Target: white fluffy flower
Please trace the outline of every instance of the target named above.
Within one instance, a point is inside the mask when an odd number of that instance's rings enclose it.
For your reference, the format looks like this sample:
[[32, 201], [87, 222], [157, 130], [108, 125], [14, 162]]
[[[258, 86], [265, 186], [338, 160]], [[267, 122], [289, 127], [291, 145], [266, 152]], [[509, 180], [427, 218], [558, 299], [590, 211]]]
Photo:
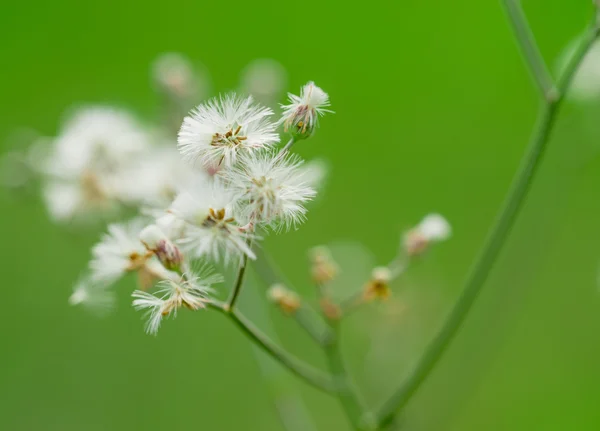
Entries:
[[195, 176], [201, 174], [182, 161], [180, 155], [175, 148], [171, 146], [158, 146], [153, 148], [137, 161], [115, 175], [115, 180], [120, 185], [115, 191], [120, 201], [141, 205], [148, 205], [152, 207], [166, 207], [173, 198], [186, 184], [190, 183]]
[[311, 81], [302, 87], [300, 96], [288, 93], [290, 104], [286, 105], [282, 105], [283, 110], [281, 122], [284, 126], [284, 130], [291, 133], [299, 139], [306, 138], [311, 135], [318, 124], [318, 118], [326, 113], [334, 112], [326, 108], [330, 106], [328, 94], [324, 92], [321, 88], [316, 85]]
[[220, 181], [202, 182], [179, 194], [170, 206], [169, 213], [186, 222], [185, 230], [180, 241], [185, 251], [197, 258], [209, 256], [217, 262], [222, 258], [226, 264], [230, 262], [232, 257], [238, 257], [244, 254], [253, 259], [256, 257], [246, 242], [253, 236], [238, 224], [234, 211], [234, 197], [230, 191], [224, 187]]
[[193, 162], [199, 161], [204, 166], [224, 165], [232, 166], [239, 155], [270, 147], [279, 141], [279, 137], [275, 132], [276, 125], [271, 122], [269, 118], [273, 113], [270, 109], [253, 103], [252, 97], [240, 98], [233, 93], [224, 97], [216, 98], [198, 106], [189, 116], [185, 118], [179, 133], [179, 149], [186, 160]]
[[316, 196], [316, 182], [322, 178], [322, 170], [305, 165], [301, 159], [295, 156], [277, 157], [270, 153], [263, 153], [246, 157], [239, 166], [232, 169], [225, 174], [230, 185], [240, 196], [238, 205], [244, 217], [252, 223], [265, 224], [279, 227], [284, 226], [289, 228], [304, 220], [306, 211], [305, 204]]
[[159, 289], [154, 295], [144, 291], [136, 291], [131, 295], [135, 298], [133, 304], [136, 310], [145, 311], [148, 319], [146, 326], [146, 332], [152, 334], [156, 334], [160, 326], [163, 316], [176, 315], [178, 308], [185, 307], [191, 310], [197, 310], [205, 307], [208, 300], [208, 295], [212, 291], [211, 285], [222, 281], [221, 275], [211, 274], [207, 269], [203, 269], [199, 274], [187, 274], [179, 280], [166, 280], [159, 283]]
[[119, 186], [126, 183], [119, 181], [119, 172], [137, 159], [149, 147], [149, 139], [147, 134], [127, 112], [107, 107], [89, 107], [77, 111], [66, 123], [61, 132], [52, 142], [52, 146], [47, 158], [39, 168], [47, 181], [44, 190], [44, 196], [52, 217], [58, 221], [65, 221], [79, 215], [94, 215], [103, 214], [114, 209]]
[[75, 286], [72, 294], [69, 298], [69, 304], [74, 306], [81, 305], [99, 314], [104, 314], [109, 311], [114, 307], [116, 298], [114, 292], [95, 285], [87, 280], [80, 280]]
[[424, 217], [417, 227], [417, 229], [428, 241], [440, 241], [448, 239], [451, 234], [451, 227], [449, 223], [442, 215], [433, 213]]
[[144, 246], [138, 237], [145, 225], [143, 219], [135, 219], [127, 223], [109, 225], [107, 234], [103, 235], [101, 241], [92, 248], [92, 259], [89, 265], [91, 282], [106, 285], [116, 282], [125, 272], [137, 271], [142, 279], [147, 280], [151, 277], [162, 279], [170, 276], [168, 271], [162, 266]]

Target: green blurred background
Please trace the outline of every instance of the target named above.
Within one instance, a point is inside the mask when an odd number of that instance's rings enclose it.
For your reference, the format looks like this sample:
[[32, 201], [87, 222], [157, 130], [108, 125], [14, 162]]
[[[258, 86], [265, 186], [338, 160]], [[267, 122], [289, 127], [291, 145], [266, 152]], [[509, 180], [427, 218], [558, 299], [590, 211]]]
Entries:
[[[387, 304], [369, 306], [345, 323], [344, 349], [354, 376], [370, 407], [379, 406], [408, 373], [460, 291], [462, 281], [497, 212], [522, 155], [536, 116], [537, 97], [498, 1], [454, 0], [351, 3], [306, 1], [301, 2], [69, 1], [5, 2], [0, 7], [0, 97], [0, 149], [7, 150], [14, 130], [27, 125], [52, 137], [65, 110], [80, 102], [112, 103], [131, 108], [149, 122], [156, 118], [158, 100], [150, 86], [149, 66], [158, 53], [180, 51], [209, 69], [216, 92], [236, 88], [242, 68], [255, 58], [274, 58], [286, 66], [291, 91], [312, 79], [330, 94], [335, 114], [325, 118], [317, 136], [296, 148], [305, 158], [324, 157], [332, 168], [325, 193], [299, 231], [268, 239], [265, 245], [303, 294], [313, 294], [308, 283], [306, 249], [320, 243], [332, 244], [345, 272], [339, 289], [359, 289], [373, 264], [384, 264], [394, 255], [401, 232], [432, 210], [448, 216], [455, 234], [396, 284], [397, 295]], [[0, 428], [8, 430], [281, 430], [260, 367], [273, 371], [271, 363], [258, 362], [250, 344], [225, 319], [211, 313], [185, 313], [163, 326], [158, 337], [144, 335], [140, 315], [131, 309], [127, 282], [123, 283], [118, 310], [102, 320], [67, 305], [70, 288], [89, 258], [89, 249], [102, 229], [82, 233], [51, 224], [40, 198], [0, 191], [1, 270], [4, 310], [0, 315]], [[475, 307], [443, 360], [409, 405], [401, 421], [405, 430], [600, 430], [600, 298], [597, 285], [600, 227], [599, 219], [600, 116], [598, 106], [568, 105], [564, 109], [549, 151], [517, 225]], [[589, 16], [590, 0], [523, 0], [547, 62], [553, 65], [564, 47], [583, 30]], [[297, 429], [348, 430], [338, 402], [284, 375], [284, 392], [302, 397], [313, 422]], [[319, 366], [323, 359], [293, 323], [272, 312], [279, 337], [290, 350]], [[241, 307], [266, 325], [265, 308], [248, 290]]]

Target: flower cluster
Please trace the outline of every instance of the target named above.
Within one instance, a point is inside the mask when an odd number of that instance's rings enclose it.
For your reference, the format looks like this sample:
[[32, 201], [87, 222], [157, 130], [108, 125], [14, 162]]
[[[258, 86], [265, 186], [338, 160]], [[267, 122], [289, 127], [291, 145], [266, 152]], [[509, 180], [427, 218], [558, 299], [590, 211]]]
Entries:
[[[210, 303], [214, 285], [224, 278], [213, 271], [212, 266], [245, 265], [246, 260], [257, 259], [252, 247], [271, 231], [281, 232], [296, 227], [305, 220], [308, 203], [314, 199], [324, 175], [320, 163], [305, 163], [299, 156], [290, 154], [288, 145], [281, 151], [275, 147], [280, 141], [278, 127], [291, 131], [292, 144], [298, 135], [286, 125], [298, 127], [300, 114], [313, 133], [317, 115], [322, 115], [328, 105], [328, 96], [311, 82], [303, 89], [301, 97], [291, 96], [295, 109], [285, 108], [282, 117], [277, 119], [272, 109], [255, 102], [253, 98], [232, 93], [213, 98], [197, 106], [182, 121], [176, 145], [162, 145], [158, 137], [166, 135], [143, 127], [124, 111], [105, 108], [88, 108], [78, 112], [55, 139], [42, 173], [46, 176], [46, 196], [51, 214], [58, 220], [68, 221], [85, 214], [99, 215], [125, 207], [138, 209], [140, 215], [128, 221], [110, 224], [106, 233], [92, 249], [92, 260], [70, 299], [71, 304], [83, 304], [106, 310], [114, 301], [113, 286], [128, 273], [137, 276], [139, 289], [133, 292], [133, 308], [147, 312], [147, 332], [156, 334], [164, 317], [174, 316], [179, 309], [200, 310]], [[189, 65], [173, 63], [173, 58], [167, 58], [157, 68], [157, 84], [162, 92], [183, 97], [191, 80]]]

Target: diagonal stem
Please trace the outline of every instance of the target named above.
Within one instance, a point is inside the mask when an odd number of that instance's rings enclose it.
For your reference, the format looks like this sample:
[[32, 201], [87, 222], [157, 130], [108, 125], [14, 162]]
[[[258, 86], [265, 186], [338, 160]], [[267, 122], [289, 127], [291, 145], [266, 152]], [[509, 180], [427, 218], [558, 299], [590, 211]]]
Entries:
[[[315, 317], [317, 313], [307, 304], [304, 301], [302, 305], [293, 316], [294, 320], [298, 323], [317, 344], [324, 345], [333, 335], [331, 330], [326, 325], [318, 325]], [[272, 263], [269, 255], [264, 250], [257, 250], [257, 259], [253, 268], [257, 274], [268, 287], [277, 283], [281, 283], [293, 290], [292, 286], [289, 283], [275, 268], [274, 264]]]
[[[479, 256], [476, 260], [466, 281], [463, 291], [446, 321], [407, 380], [383, 406], [378, 416], [380, 428], [389, 425], [408, 402], [433, 369], [458, 331], [492, 269], [526, 197], [533, 179], [542, 159], [564, 96], [579, 66], [592, 45], [598, 37], [598, 28], [595, 22], [586, 32], [578, 50], [571, 59], [558, 82], [556, 98], [546, 100], [542, 109], [527, 152], [515, 177], [507, 198]], [[521, 46], [528, 43], [520, 32], [515, 33]]]
[[[230, 295], [225, 306], [228, 310], [233, 310], [243, 286], [244, 281], [248, 262], [248, 255], [244, 252], [238, 271], [235, 283]], [[248, 240], [247, 243], [248, 247], [251, 248], [251, 240]]]
[[505, 9], [514, 32], [519, 42], [519, 46], [526, 61], [529, 70], [540, 92], [545, 99], [550, 102], [555, 100], [558, 95], [553, 79], [540, 52], [521, 6], [520, 0], [502, 0]]
[[332, 376], [323, 373], [307, 365], [273, 342], [257, 328], [244, 316], [235, 309], [228, 309], [226, 304], [215, 302], [209, 302], [208, 306], [213, 309], [220, 312], [230, 319], [250, 340], [298, 377], [316, 388], [329, 393], [334, 393], [340, 391]]

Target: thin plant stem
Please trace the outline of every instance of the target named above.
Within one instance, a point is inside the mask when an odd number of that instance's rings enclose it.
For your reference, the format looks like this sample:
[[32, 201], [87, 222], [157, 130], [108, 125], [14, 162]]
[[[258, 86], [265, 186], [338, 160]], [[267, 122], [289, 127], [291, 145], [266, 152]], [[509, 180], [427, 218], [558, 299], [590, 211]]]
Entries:
[[[565, 95], [578, 68], [589, 50], [598, 37], [598, 25], [594, 22], [585, 33], [577, 51], [570, 60], [556, 86], [557, 90], [556, 97], [550, 99], [546, 98], [526, 154], [516, 175], [508, 195], [481, 252], [473, 265], [462, 292], [444, 324], [406, 381], [383, 406], [378, 416], [378, 424], [382, 428], [390, 424], [417, 391], [440, 359], [461, 326], [492, 269], [526, 197], [531, 184], [544, 153]], [[516, 36], [521, 46], [530, 42], [522, 40], [523, 34], [516, 31]], [[513, 15], [509, 15], [510, 20], [515, 19]]]
[[534, 36], [529, 26], [519, 0], [502, 0], [503, 4], [514, 32], [519, 42], [519, 46], [526, 61], [530, 72], [542, 96], [548, 101], [554, 100], [557, 96], [557, 91], [552, 77], [540, 52]]
[[298, 323], [313, 340], [317, 344], [323, 346], [327, 344], [332, 335], [330, 329], [326, 327], [319, 328], [315, 323], [314, 315], [316, 312], [307, 304], [303, 301], [302, 305], [293, 315], [294, 320]]
[[319, 371], [304, 363], [275, 343], [251, 323], [248, 319], [235, 309], [228, 309], [226, 304], [214, 301], [207, 304], [209, 307], [220, 312], [228, 318], [255, 344], [294, 374], [312, 386], [325, 392], [331, 393], [335, 393], [340, 390], [333, 376], [328, 375]]
[[292, 146], [296, 143], [296, 139], [293, 137], [292, 136], [285, 146], [281, 149], [276, 158], [276, 160], [278, 160], [282, 158], [288, 153]]
[[[283, 428], [287, 431], [316, 431], [316, 427], [299, 391], [295, 380], [291, 381], [286, 369], [282, 367], [258, 346], [252, 345], [256, 360], [265, 382], [275, 410]], [[248, 304], [255, 311], [253, 322], [263, 328], [273, 333], [270, 340], [280, 345], [277, 335], [274, 332], [275, 328], [271, 313], [264, 300], [264, 296], [258, 287], [258, 283], [253, 283], [245, 287], [245, 293]]]
[[325, 348], [325, 352], [327, 356], [331, 373], [337, 378], [342, 390], [337, 393], [337, 397], [352, 426], [355, 430], [364, 430], [371, 429], [368, 424], [363, 424], [364, 414], [364, 408], [356, 393], [352, 383], [349, 378], [346, 369], [339, 345], [340, 339], [340, 334], [338, 322], [331, 322], [331, 326], [334, 333], [334, 336], [329, 344]]
[[[243, 254], [242, 260], [238, 269], [236, 280], [234, 286], [232, 290], [225, 306], [227, 309], [232, 310], [235, 306], [237, 300], [242, 289], [245, 277], [247, 265], [248, 265], [248, 257], [246, 253]], [[251, 249], [251, 240], [248, 240], [247, 243]]]
[[[294, 320], [299, 324], [316, 343], [323, 346], [333, 335], [330, 329], [324, 325], [320, 328], [316, 324], [316, 319], [313, 317], [318, 315], [304, 300], [302, 305], [293, 316]], [[288, 288], [293, 290], [293, 288], [275, 268], [268, 254], [262, 250], [257, 250], [257, 260], [253, 267], [256, 273], [268, 287], [277, 283], [282, 283]]]

